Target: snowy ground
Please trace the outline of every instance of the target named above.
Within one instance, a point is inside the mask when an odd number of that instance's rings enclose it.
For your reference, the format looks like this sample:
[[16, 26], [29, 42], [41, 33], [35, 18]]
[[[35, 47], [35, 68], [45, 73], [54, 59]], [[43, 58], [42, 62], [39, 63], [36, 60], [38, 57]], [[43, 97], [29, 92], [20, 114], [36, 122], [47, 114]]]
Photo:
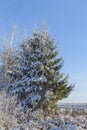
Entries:
[[67, 125], [67, 121], [69, 124], [69, 121], [72, 125], [73, 124], [79, 129], [84, 130], [82, 129], [87, 130], [87, 104], [59, 104], [59, 108], [60, 108], [59, 112], [59, 116], [61, 116], [61, 117]]
[[44, 122], [42, 113], [38, 114], [38, 111], [37, 113], [33, 113], [34, 117], [33, 115], [33, 118], [30, 118], [30, 120], [27, 124], [23, 124], [22, 128], [24, 129], [15, 128], [13, 129], [8, 129], [11, 130], [87, 130], [87, 104], [59, 104], [59, 109], [57, 114], [50, 118], [46, 118], [48, 119]]
[[[41, 129], [42, 130], [87, 130], [87, 104], [59, 104], [59, 110], [58, 114], [53, 117], [53, 119], [48, 120], [45, 124], [44, 122], [43, 129]], [[40, 128], [39, 129], [37, 124], [37, 130], [40, 130], [40, 129]], [[36, 130], [35, 128], [31, 130]], [[38, 126], [40, 127], [40, 125]]]

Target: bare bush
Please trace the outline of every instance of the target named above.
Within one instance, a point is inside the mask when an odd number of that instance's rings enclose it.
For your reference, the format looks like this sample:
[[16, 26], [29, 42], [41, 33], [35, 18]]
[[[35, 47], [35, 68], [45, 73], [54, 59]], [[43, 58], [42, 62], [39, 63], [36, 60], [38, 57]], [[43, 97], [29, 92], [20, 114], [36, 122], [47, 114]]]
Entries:
[[6, 91], [2, 91], [0, 94], [0, 128], [5, 128], [3, 129], [8, 130], [10, 128], [14, 127], [18, 125], [18, 119], [22, 119], [21, 118], [23, 115], [21, 111], [21, 108], [18, 104], [17, 106], [17, 101], [16, 97], [12, 96], [7, 96], [5, 92]]

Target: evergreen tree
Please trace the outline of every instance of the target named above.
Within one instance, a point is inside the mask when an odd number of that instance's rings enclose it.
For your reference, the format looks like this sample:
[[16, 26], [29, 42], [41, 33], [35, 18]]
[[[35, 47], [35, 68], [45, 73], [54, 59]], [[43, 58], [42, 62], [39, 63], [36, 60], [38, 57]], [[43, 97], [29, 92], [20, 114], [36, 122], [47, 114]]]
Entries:
[[[15, 71], [17, 76], [15, 80], [16, 80], [15, 84], [12, 84], [12, 86], [10, 90], [10, 92], [15, 94], [19, 97], [18, 98], [22, 105], [27, 106], [33, 110], [38, 108], [42, 108], [45, 112], [55, 111], [57, 104], [58, 100], [60, 100], [67, 97], [69, 95], [73, 88], [73, 85], [68, 83], [68, 77], [62, 73], [61, 74], [61, 69], [63, 65], [63, 61], [62, 57], [59, 57], [59, 52], [56, 45], [55, 44], [53, 39], [51, 39], [46, 30], [44, 30], [41, 32], [34, 30], [33, 32], [33, 36], [32, 38], [28, 37], [29, 36], [24, 37], [23, 42], [21, 43], [19, 60], [19, 64], [15, 69], [17, 70]], [[14, 81], [14, 76], [13, 74], [11, 79]]]

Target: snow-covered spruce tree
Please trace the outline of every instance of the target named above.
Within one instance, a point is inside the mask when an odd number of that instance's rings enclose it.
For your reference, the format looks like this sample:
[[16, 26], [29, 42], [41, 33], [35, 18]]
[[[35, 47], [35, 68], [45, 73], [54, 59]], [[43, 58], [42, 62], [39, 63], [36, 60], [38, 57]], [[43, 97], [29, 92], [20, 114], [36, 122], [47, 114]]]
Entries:
[[[35, 30], [33, 32], [33, 36], [32, 38], [28, 37], [29, 36], [24, 37], [22, 44], [21, 42], [19, 61], [19, 66], [17, 66], [17, 75], [15, 84], [12, 87], [10, 91], [10, 92], [15, 94], [17, 95], [19, 100], [22, 104], [22, 105], [27, 106], [33, 110], [38, 108], [42, 108], [45, 112], [47, 111], [52, 112], [52, 109], [54, 111], [57, 105], [58, 100], [60, 100], [67, 97], [69, 95], [73, 88], [73, 85], [68, 83], [68, 77], [62, 73], [60, 72], [63, 65], [63, 58], [58, 56], [59, 52], [55, 44], [53, 39], [50, 38], [47, 31], [45, 30], [44, 29], [41, 33]], [[12, 78], [14, 79], [14, 75]]]

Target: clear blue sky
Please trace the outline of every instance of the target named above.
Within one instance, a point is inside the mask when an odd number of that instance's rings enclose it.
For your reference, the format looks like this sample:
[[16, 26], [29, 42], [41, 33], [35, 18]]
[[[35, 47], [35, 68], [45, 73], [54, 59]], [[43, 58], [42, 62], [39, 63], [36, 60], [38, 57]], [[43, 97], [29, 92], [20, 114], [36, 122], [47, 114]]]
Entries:
[[59, 43], [60, 50], [60, 54], [64, 57], [64, 63], [63, 72], [68, 73], [70, 77], [69, 82], [75, 82], [76, 86], [73, 92], [72, 93], [64, 102], [87, 102], [87, 0], [7, 0], [1, 0], [0, 3], [0, 45], [1, 47], [3, 43], [2, 41], [2, 37], [6, 34], [10, 35], [11, 30], [11, 26], [15, 24], [17, 25], [19, 30], [22, 33], [20, 34], [24, 33], [25, 28], [29, 34], [30, 33], [36, 24], [40, 29], [42, 21], [45, 21], [48, 29]]

